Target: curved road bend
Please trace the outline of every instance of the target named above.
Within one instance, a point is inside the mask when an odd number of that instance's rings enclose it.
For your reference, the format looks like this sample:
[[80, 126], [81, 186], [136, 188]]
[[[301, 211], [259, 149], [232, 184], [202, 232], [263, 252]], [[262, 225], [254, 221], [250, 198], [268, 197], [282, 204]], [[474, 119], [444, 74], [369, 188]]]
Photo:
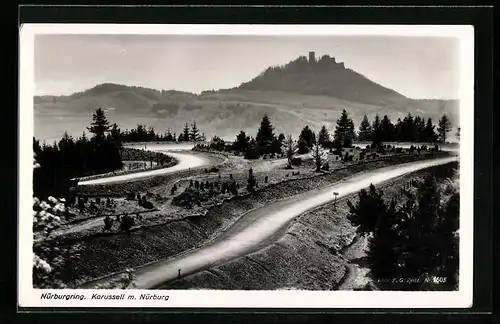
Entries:
[[[178, 277], [178, 270], [182, 269], [181, 277], [192, 274], [223, 263], [236, 258], [259, 250], [272, 242], [275, 234], [297, 216], [311, 209], [334, 200], [333, 192], [339, 192], [338, 198], [341, 198], [367, 187], [372, 183], [375, 185], [400, 176], [429, 167], [457, 161], [459, 157], [447, 157], [433, 160], [414, 162], [382, 168], [377, 170], [356, 175], [325, 188], [310, 191], [304, 194], [292, 197], [276, 203], [267, 205], [249, 212], [243, 216], [229, 229], [213, 242], [203, 247], [183, 253], [176, 257], [148, 264], [136, 269], [136, 289], [152, 289]], [[118, 274], [113, 274], [83, 285], [81, 288], [92, 288], [99, 283], [104, 283], [115, 279]]]
[[182, 171], [192, 168], [194, 168], [211, 165], [211, 160], [207, 157], [196, 155], [186, 152], [175, 152], [168, 151], [166, 153], [179, 161], [179, 163], [173, 166], [165, 168], [138, 172], [102, 178], [86, 180], [78, 182], [78, 186], [105, 184], [135, 180]]

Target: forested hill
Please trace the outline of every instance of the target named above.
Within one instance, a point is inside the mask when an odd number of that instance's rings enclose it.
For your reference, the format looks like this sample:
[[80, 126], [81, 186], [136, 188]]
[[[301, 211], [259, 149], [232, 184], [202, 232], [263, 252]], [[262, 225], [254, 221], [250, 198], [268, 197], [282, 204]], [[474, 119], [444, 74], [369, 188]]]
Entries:
[[282, 91], [315, 95], [324, 95], [359, 103], [379, 105], [393, 104], [407, 100], [406, 97], [393, 90], [384, 87], [372, 81], [351, 69], [345, 68], [344, 63], [335, 61], [335, 58], [325, 55], [318, 60], [302, 56], [294, 60], [283, 66], [270, 67], [253, 79], [240, 85], [238, 89], [245, 90], [278, 91]]

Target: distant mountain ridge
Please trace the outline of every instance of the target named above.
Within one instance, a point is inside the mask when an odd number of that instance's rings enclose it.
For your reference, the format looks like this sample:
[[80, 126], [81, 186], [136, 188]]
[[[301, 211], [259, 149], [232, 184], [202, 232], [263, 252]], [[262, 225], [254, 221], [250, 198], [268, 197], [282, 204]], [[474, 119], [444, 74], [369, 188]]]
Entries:
[[[94, 110], [101, 107], [108, 111], [111, 119], [123, 128], [135, 127], [137, 123], [144, 122], [158, 129], [170, 129], [179, 133], [186, 122], [190, 123], [195, 121], [208, 137], [215, 135], [231, 138], [242, 129], [253, 133], [265, 113], [269, 115], [277, 132], [282, 132], [296, 136], [302, 127], [307, 123], [317, 132], [322, 124], [327, 126], [332, 134], [335, 122], [345, 108], [357, 126], [365, 113], [371, 120], [377, 113], [381, 116], [387, 114], [394, 121], [409, 113], [427, 118], [431, 117], [436, 122], [446, 112], [456, 127], [458, 123], [458, 100], [410, 99], [395, 91], [379, 85], [328, 56], [316, 60], [313, 53], [308, 60], [302, 56], [282, 66], [268, 68], [259, 75], [237, 87], [215, 91], [205, 91], [199, 94], [173, 90], [159, 90], [142, 87], [108, 83], [97, 85], [90, 89], [65, 96], [34, 96], [35, 117], [40, 120], [46, 117], [49, 123], [54, 116], [77, 117], [86, 122]], [[65, 124], [60, 127], [75, 128], [75, 134], [80, 135], [85, 126], [82, 121], [78, 126], [70, 127]], [[56, 131], [54, 126], [45, 126], [43, 132]], [[57, 135], [62, 132], [58, 128]]]

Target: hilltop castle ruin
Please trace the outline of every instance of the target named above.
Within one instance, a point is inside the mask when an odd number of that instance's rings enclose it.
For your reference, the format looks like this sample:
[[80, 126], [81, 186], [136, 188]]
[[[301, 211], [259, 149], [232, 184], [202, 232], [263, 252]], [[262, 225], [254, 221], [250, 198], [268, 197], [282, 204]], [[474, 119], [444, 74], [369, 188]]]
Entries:
[[336, 61], [335, 57], [331, 57], [328, 55], [324, 55], [318, 60], [316, 60], [315, 53], [314, 51], [310, 51], [309, 54], [308, 64], [319, 64], [321, 65], [326, 64], [335, 66], [344, 69], [345, 67], [343, 62], [336, 62]]

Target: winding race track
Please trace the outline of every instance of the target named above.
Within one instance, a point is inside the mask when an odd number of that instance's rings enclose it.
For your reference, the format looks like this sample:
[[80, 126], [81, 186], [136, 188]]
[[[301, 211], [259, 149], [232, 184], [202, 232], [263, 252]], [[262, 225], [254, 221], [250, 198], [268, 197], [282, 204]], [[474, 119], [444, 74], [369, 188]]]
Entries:
[[[177, 164], [173, 166], [161, 169], [149, 170], [114, 176], [85, 180], [78, 182], [78, 186], [97, 185], [113, 183], [130, 181], [162, 175], [210, 165], [212, 161], [207, 157], [198, 154], [194, 154], [189, 151], [184, 151], [190, 148], [185, 146], [180, 147], [161, 145], [156, 145], [152, 144], [147, 147], [149, 151], [166, 153], [170, 156], [178, 160]], [[138, 146], [129, 146], [133, 148]]]
[[[169, 281], [178, 278], [178, 270], [181, 269], [181, 276], [192, 274], [259, 250], [273, 242], [276, 238], [281, 229], [285, 228], [294, 218], [309, 210], [334, 200], [333, 191], [338, 193], [337, 198], [341, 198], [367, 187], [371, 184], [375, 185], [400, 176], [429, 167], [450, 163], [458, 160], [458, 157], [449, 157], [432, 160], [414, 162], [387, 167], [368, 172], [360, 173], [328, 187], [314, 190], [253, 210], [243, 216], [223, 234], [213, 242], [205, 246], [182, 254], [176, 257], [146, 265], [136, 269], [135, 288], [140, 289], [149, 289], [158, 288]], [[114, 274], [86, 284], [82, 288], [93, 288], [100, 284], [116, 279], [119, 274]]]

